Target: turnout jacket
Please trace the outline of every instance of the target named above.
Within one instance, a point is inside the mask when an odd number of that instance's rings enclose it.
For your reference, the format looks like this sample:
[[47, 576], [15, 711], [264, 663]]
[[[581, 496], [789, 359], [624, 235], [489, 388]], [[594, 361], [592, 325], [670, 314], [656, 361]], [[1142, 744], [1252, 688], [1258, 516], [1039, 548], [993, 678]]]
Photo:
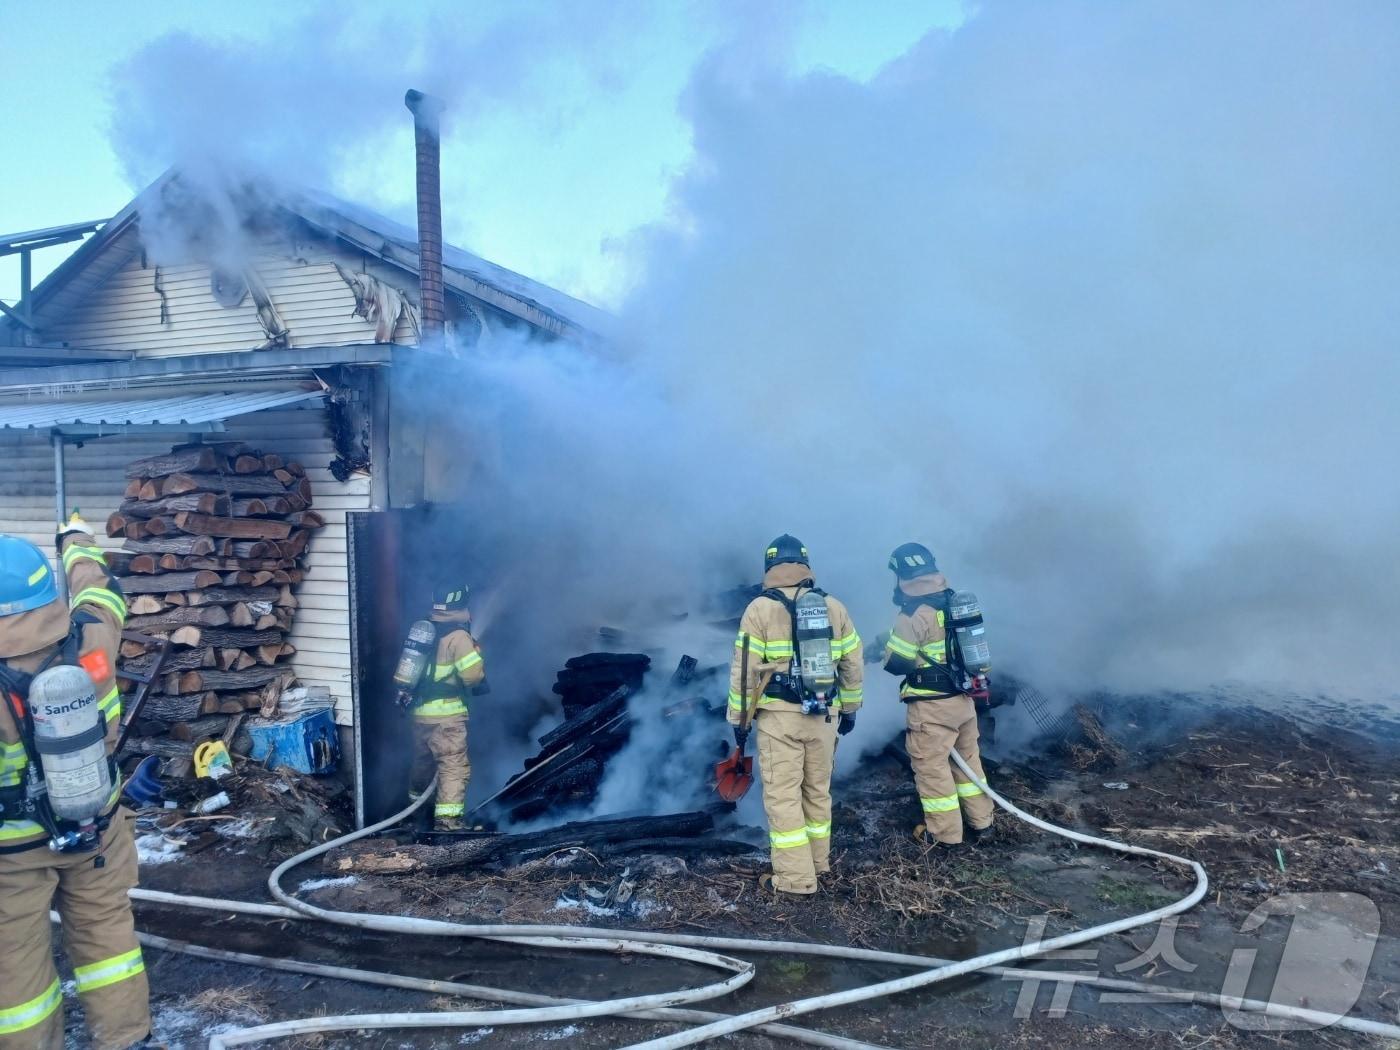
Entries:
[[[776, 599], [760, 595], [750, 603], [743, 614], [731, 664], [727, 719], [731, 725], [740, 725], [744, 696], [759, 709], [801, 711], [801, 704], [766, 695], [755, 696], [758, 686], [773, 673], [787, 673], [794, 655], [792, 618], [786, 606]], [[854, 715], [863, 701], [863, 661], [860, 639], [844, 604], [829, 594], [826, 598], [832, 630], [831, 652], [837, 675], [838, 695], [832, 710]], [[810, 567], [786, 562], [767, 571], [763, 579], [763, 589], [779, 589], [791, 600], [814, 586]], [[748, 651], [749, 683], [741, 683], [744, 648]]]
[[[61, 561], [68, 580], [69, 604], [59, 598], [45, 606], [0, 619], [0, 659], [14, 669], [28, 674], [37, 671], [69, 635], [71, 612], [87, 612], [96, 620], [81, 626], [79, 661], [95, 682], [100, 709], [106, 720], [106, 744], [109, 755], [116, 747], [122, 710], [116, 675], [120, 634], [128, 612], [119, 588], [111, 576], [103, 552], [89, 533], [69, 533], [62, 540]], [[7, 704], [0, 703], [0, 789], [22, 785], [29, 761]], [[44, 845], [48, 838], [38, 823], [25, 820], [0, 823], [0, 854]], [[111, 806], [115, 808], [120, 792], [120, 783], [114, 789]]]
[[438, 626], [439, 634], [434, 662], [419, 689], [413, 713], [416, 718], [426, 720], [467, 714], [469, 689], [485, 679], [484, 659], [479, 647], [467, 629], [471, 616], [463, 611], [432, 614], [432, 621]]
[[[906, 676], [921, 668], [937, 664], [946, 666], [948, 662], [945, 617], [943, 611], [922, 603], [916, 606], [912, 613], [901, 610], [896, 617], [885, 651], [884, 666], [889, 673]], [[948, 589], [948, 584], [941, 572], [898, 583], [900, 591], [911, 598], [933, 595]], [[901, 684], [900, 696], [906, 700], [940, 699], [961, 695], [956, 692], [916, 686], [906, 681]]]

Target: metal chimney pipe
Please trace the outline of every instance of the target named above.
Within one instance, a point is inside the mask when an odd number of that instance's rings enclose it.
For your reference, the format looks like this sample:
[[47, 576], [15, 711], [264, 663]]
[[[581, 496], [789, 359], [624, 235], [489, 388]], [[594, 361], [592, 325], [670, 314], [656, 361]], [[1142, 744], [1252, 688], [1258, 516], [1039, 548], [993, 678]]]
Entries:
[[445, 323], [445, 300], [442, 255], [442, 238], [439, 119], [444, 107], [442, 100], [411, 89], [405, 94], [405, 104], [414, 117], [416, 148], [416, 179], [420, 282], [420, 344], [441, 344]]

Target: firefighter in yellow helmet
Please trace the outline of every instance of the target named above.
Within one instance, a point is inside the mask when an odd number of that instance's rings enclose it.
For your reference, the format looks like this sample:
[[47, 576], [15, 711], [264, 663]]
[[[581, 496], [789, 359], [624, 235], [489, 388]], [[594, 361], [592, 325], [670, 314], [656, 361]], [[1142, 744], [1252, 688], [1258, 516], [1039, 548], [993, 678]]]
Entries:
[[974, 685], [964, 669], [950, 662], [952, 646], [946, 629], [952, 592], [928, 548], [914, 542], [897, 547], [888, 562], [896, 577], [894, 600], [899, 609], [885, 652], [885, 670], [902, 677], [901, 700], [906, 704], [907, 746], [925, 821], [914, 830], [917, 837], [928, 837], [947, 847], [963, 843], [965, 823], [968, 838], [978, 842], [992, 834], [993, 806], [989, 798], [952, 765], [949, 756], [954, 747], [979, 777], [985, 781], [978, 746], [979, 731], [974, 701], [967, 693]]
[[128, 896], [139, 875], [130, 812], [118, 806], [120, 784], [111, 755], [118, 737], [121, 704], [114, 674], [126, 604], [86, 524], [75, 514], [57, 535], [70, 598], [64, 602], [46, 558], [31, 542], [15, 536], [0, 536], [0, 738], [0, 1050], [60, 1050], [65, 1045], [61, 985], [53, 960], [49, 910], [56, 907], [93, 1048], [111, 1050], [139, 1045], [150, 1035], [148, 986]]
[[758, 761], [770, 838], [773, 889], [790, 894], [811, 894], [817, 890], [817, 877], [830, 871], [831, 798], [830, 788], [836, 737], [852, 730], [862, 699], [863, 666], [860, 640], [843, 603], [816, 588], [806, 549], [794, 536], [782, 535], [766, 548], [763, 592], [750, 603], [743, 614], [731, 668], [727, 716], [742, 750], [748, 730], [740, 728], [742, 711], [747, 703], [756, 721]]
[[470, 777], [467, 736], [469, 696], [485, 693], [485, 667], [481, 650], [468, 629], [471, 619], [466, 603], [468, 588], [461, 584], [436, 587], [431, 621], [437, 632], [435, 655], [410, 699], [415, 725], [415, 747], [411, 797], [415, 797], [426, 787], [436, 770], [438, 781], [434, 810], [434, 828], [440, 831], [463, 831], [465, 798]]

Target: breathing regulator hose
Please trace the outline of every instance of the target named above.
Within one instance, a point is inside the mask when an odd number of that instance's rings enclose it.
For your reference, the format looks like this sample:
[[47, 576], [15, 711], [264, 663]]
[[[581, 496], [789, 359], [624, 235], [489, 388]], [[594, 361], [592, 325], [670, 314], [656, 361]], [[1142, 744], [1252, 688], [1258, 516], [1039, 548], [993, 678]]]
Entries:
[[[753, 1028], [806, 1043], [849, 1050], [870, 1045], [773, 1021], [908, 991], [974, 972], [1043, 980], [1059, 980], [1155, 995], [1166, 1000], [1207, 1004], [1321, 1026], [1330, 1025], [1400, 1039], [1399, 1026], [1246, 999], [1057, 971], [1009, 969], [1003, 963], [1038, 956], [1150, 923], [1192, 908], [1208, 891], [1208, 877], [1199, 863], [1184, 857], [1061, 828], [1025, 812], [994, 791], [954, 752], [951, 757], [965, 775], [1008, 813], [1039, 829], [1083, 844], [1161, 860], [1190, 869], [1197, 880], [1193, 892], [1171, 905], [1080, 931], [955, 962], [935, 958], [832, 945], [566, 926], [470, 925], [414, 917], [364, 914], [319, 908], [284, 892], [279, 883], [289, 870], [331, 850], [373, 834], [409, 817], [432, 796], [431, 786], [415, 803], [382, 822], [313, 848], [279, 865], [268, 878], [269, 891], [283, 906], [196, 897], [137, 889], [130, 894], [137, 900], [283, 919], [305, 918], [390, 933], [483, 938], [507, 943], [552, 948], [634, 952], [712, 966], [731, 972], [728, 978], [695, 989], [597, 1002], [578, 1002], [520, 992], [330, 967], [345, 979], [473, 996], [494, 1001], [528, 1004], [532, 1009], [349, 1015], [300, 1019], [217, 1034], [210, 1039], [210, 1050], [311, 1032], [414, 1027], [464, 1027], [573, 1020], [601, 1016], [708, 1023], [675, 1034], [635, 1045], [628, 1049], [690, 1046], [721, 1035]], [[721, 996], [747, 983], [755, 973], [752, 964], [716, 953], [729, 951], [814, 956], [921, 967], [923, 972], [868, 986], [787, 1003], [732, 1017], [670, 1008]], [[153, 940], [153, 946], [242, 962], [235, 953]], [[319, 972], [310, 964], [277, 959], [275, 968]], [[260, 965], [262, 957], [246, 957], [249, 964]]]

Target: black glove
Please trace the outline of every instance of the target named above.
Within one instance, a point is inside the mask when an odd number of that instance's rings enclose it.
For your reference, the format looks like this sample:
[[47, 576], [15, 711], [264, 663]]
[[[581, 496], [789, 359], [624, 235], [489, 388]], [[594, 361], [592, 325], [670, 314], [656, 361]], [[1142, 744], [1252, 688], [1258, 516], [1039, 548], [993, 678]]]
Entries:
[[746, 745], [750, 730], [746, 727], [734, 726], [733, 731], [734, 740], [737, 747], [742, 751]]
[[839, 715], [838, 730], [838, 735], [843, 736], [849, 733], [854, 729], [856, 722], [856, 718], [855, 714], [843, 713]]

